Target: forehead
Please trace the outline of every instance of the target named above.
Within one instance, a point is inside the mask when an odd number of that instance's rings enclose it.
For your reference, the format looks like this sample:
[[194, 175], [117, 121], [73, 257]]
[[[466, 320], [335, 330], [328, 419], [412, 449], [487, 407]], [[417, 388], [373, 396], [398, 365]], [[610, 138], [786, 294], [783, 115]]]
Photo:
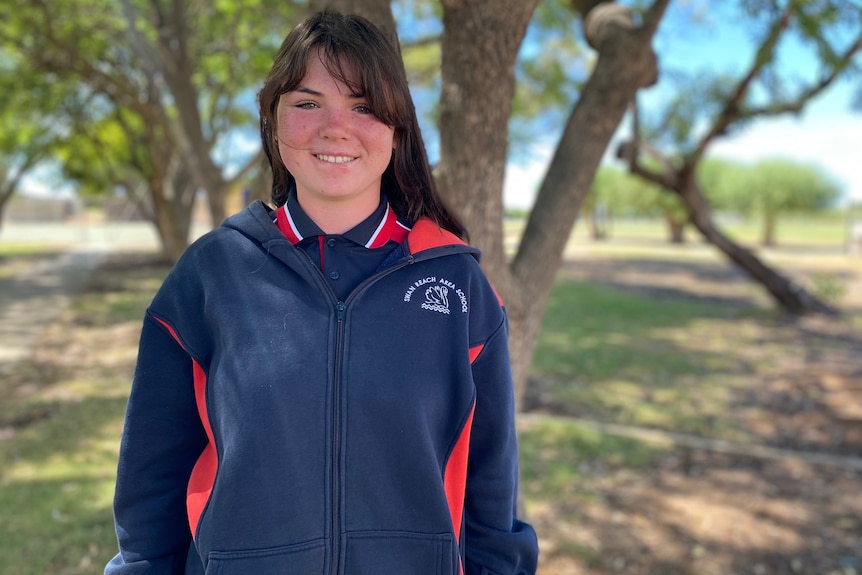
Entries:
[[324, 84], [331, 83], [335, 85], [342, 91], [346, 88], [348, 93], [355, 94], [364, 93], [362, 74], [348, 58], [335, 56], [327, 56], [319, 51], [310, 55], [306, 63], [305, 73], [301, 81], [302, 85], [311, 83]]

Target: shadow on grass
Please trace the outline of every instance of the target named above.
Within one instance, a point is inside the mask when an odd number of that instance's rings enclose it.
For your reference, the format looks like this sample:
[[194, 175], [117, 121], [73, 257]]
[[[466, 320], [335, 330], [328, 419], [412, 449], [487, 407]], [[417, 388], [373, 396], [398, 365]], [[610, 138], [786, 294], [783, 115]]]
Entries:
[[4, 552], [0, 559], [0, 571], [5, 575], [96, 575], [102, 573], [105, 564], [116, 552], [117, 547], [110, 506], [104, 504], [104, 493], [113, 487], [113, 479], [67, 476], [62, 479], [4, 483], [0, 498], [0, 502], [4, 507], [3, 526], [0, 530]]
[[[862, 432], [853, 437], [845, 431], [824, 382], [854, 392], [857, 403], [862, 397], [862, 339], [844, 324], [820, 318], [794, 318], [750, 304], [740, 305], [716, 298], [656, 298], [653, 291], [634, 286], [624, 289], [604, 283], [568, 280], [568, 275], [554, 289], [543, 324], [524, 407], [531, 411], [660, 429], [704, 437], [837, 454], [857, 455], [862, 445]], [[788, 460], [770, 461], [674, 447], [650, 449], [636, 440], [590, 436], [588, 429], [571, 421], [561, 424], [526, 425], [521, 434], [523, 488], [529, 515], [543, 537], [543, 575], [572, 573], [705, 574], [763, 575], [801, 573], [858, 572], [862, 543], [858, 536], [862, 475], [856, 471]], [[692, 288], [684, 277], [676, 277], [681, 293]], [[710, 283], [722, 284], [722, 274], [708, 275]]]
[[117, 552], [111, 510], [118, 448], [140, 326], [144, 310], [168, 269], [145, 254], [124, 254], [108, 262], [90, 278], [74, 302], [43, 335], [30, 358], [18, 364], [0, 383], [5, 398], [0, 407], [0, 554], [0, 574], [9, 575], [101, 574], [104, 564]]
[[534, 422], [521, 429], [523, 495], [527, 501], [528, 516], [538, 530], [543, 547], [540, 575], [572, 573], [666, 575], [726, 574], [745, 575], [843, 572], [862, 551], [862, 543], [857, 536], [862, 505], [857, 496], [861, 473], [837, 468], [819, 468], [797, 461], [770, 461], [679, 449], [649, 449], [639, 442], [596, 437], [574, 423]]
[[[743, 270], [726, 262], [714, 261], [697, 261], [686, 259], [684, 254], [672, 254], [679, 259], [624, 257], [581, 257], [565, 262], [561, 272], [561, 278], [585, 281], [611, 286], [627, 293], [644, 295], [656, 300], [693, 301], [742, 308], [756, 307], [766, 309], [776, 309], [777, 305], [762, 286], [751, 279]], [[835, 269], [827, 271], [816, 268], [808, 268], [803, 264], [794, 264], [792, 271], [778, 270], [804, 284], [811, 293], [840, 308], [842, 295], [858, 277], [849, 269]]]
[[[764, 320], [764, 312], [689, 301], [654, 300], [641, 294], [634, 294], [598, 284], [560, 281], [554, 289], [543, 323], [534, 361], [533, 378], [529, 384], [524, 406], [526, 411], [537, 410], [572, 416], [583, 416], [621, 423], [648, 425], [692, 432], [715, 432], [727, 402], [728, 386], [757, 372], [757, 358], [727, 352], [736, 343], [729, 338], [741, 336], [747, 328], [756, 337], [757, 323]], [[713, 327], [730, 323], [740, 326], [733, 334], [716, 333]]]
[[775, 446], [850, 452], [862, 448], [862, 432], [857, 438], [841, 431], [841, 424], [826, 394], [819, 391], [823, 380], [837, 376], [859, 380], [862, 370], [862, 337], [841, 324], [821, 318], [799, 318], [758, 308], [721, 305], [712, 301], [655, 299], [644, 293], [634, 293], [601, 284], [560, 280], [551, 296], [539, 339], [523, 410], [650, 427], [735, 441], [755, 441]]
[[[0, 506], [4, 519], [0, 524], [0, 572], [6, 575], [100, 574], [103, 566], [116, 551], [111, 508], [117, 452], [125, 403], [124, 397], [68, 397], [61, 400], [40, 402], [38, 407], [45, 416], [14, 428], [5, 428], [6, 435], [0, 442]], [[118, 389], [123, 383], [113, 382]]]

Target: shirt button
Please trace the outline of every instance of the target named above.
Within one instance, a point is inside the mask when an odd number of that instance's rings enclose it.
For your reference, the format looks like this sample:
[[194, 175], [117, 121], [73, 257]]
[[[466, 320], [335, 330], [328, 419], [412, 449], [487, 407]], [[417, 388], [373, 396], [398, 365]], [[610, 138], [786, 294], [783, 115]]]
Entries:
[[335, 247], [336, 243], [336, 240], [333, 238], [331, 238], [327, 240], [327, 245], [330, 247]]
[[339, 272], [335, 271], [331, 271], [329, 275], [330, 279], [335, 280], [339, 279], [340, 275]]

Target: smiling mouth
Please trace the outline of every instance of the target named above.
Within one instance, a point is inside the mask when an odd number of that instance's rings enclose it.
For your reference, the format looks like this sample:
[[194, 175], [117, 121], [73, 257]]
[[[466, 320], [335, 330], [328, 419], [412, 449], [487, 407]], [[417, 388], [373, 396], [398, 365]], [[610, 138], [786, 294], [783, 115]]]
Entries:
[[320, 160], [327, 163], [340, 164], [344, 164], [352, 161], [357, 158], [350, 156], [335, 156], [319, 154], [315, 154], [315, 157]]

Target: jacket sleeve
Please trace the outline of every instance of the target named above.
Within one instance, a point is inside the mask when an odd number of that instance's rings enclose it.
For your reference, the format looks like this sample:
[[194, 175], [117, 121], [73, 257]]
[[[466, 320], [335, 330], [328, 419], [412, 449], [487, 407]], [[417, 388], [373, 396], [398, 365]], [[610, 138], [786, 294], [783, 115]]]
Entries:
[[208, 440], [197, 412], [194, 392], [193, 361], [167, 330], [148, 313], [143, 326], [137, 364], [127, 409], [120, 451], [114, 506], [115, 523], [120, 551], [105, 568], [104, 575], [178, 575], [183, 573], [191, 538], [185, 503], [186, 489], [191, 470]]
[[516, 519], [518, 487], [518, 462], [514, 407], [514, 396], [507, 340], [507, 326], [505, 319], [488, 340], [473, 364], [473, 375], [476, 388], [476, 402], [470, 444], [465, 502], [465, 531], [464, 535], [466, 575], [532, 575], [536, 572], [538, 557], [538, 545], [536, 533], [531, 526]]

